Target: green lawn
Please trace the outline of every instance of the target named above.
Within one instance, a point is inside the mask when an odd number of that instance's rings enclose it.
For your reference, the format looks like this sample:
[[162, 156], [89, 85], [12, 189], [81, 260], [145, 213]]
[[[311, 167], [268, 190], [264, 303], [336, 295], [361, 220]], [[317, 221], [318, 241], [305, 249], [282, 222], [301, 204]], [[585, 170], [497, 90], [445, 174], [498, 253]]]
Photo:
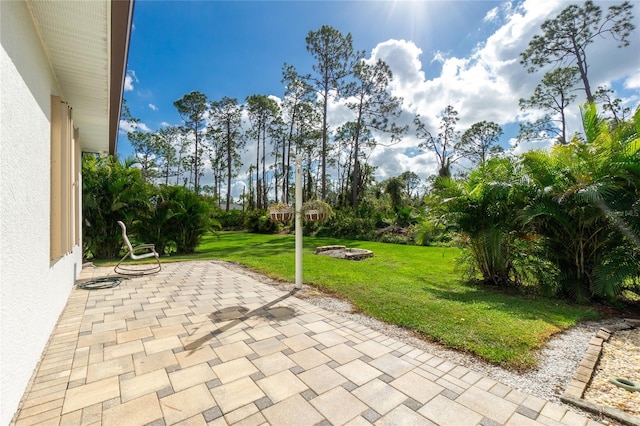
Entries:
[[[348, 299], [362, 312], [388, 322], [416, 330], [428, 338], [453, 348], [471, 352], [489, 361], [509, 367], [526, 368], [535, 365], [535, 351], [544, 345], [550, 336], [583, 320], [598, 318], [597, 312], [589, 307], [569, 304], [558, 300], [505, 294], [494, 290], [461, 283], [461, 273], [454, 268], [461, 250], [454, 248], [409, 246], [359, 241], [304, 237], [303, 272], [304, 283], [318, 286]], [[191, 256], [172, 256], [170, 260], [216, 259], [234, 261], [275, 278], [294, 282], [294, 237], [287, 235], [265, 235], [236, 232], [222, 232], [216, 237], [206, 236], [196, 254]], [[339, 244], [373, 250], [375, 257], [362, 261], [349, 261], [313, 254], [315, 246]]]

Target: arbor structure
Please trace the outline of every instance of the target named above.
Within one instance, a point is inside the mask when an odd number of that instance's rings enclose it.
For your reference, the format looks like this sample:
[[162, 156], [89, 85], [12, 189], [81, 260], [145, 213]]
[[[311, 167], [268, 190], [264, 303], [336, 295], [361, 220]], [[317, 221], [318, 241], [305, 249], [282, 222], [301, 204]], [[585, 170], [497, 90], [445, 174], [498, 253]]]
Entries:
[[464, 132], [459, 143], [455, 146], [455, 150], [463, 157], [469, 158], [475, 164], [484, 164], [492, 153], [502, 152], [502, 148], [498, 145], [499, 139], [503, 132], [501, 127], [497, 123], [489, 121], [476, 122], [468, 129]]
[[321, 196], [324, 201], [327, 194], [327, 178], [326, 173], [328, 141], [327, 115], [330, 92], [334, 89], [338, 94], [341, 90], [344, 78], [351, 73], [354, 56], [352, 38], [350, 32], [345, 36], [339, 31], [324, 24], [319, 30], [309, 32], [306, 38], [307, 50], [318, 61], [313, 66], [316, 76], [311, 78], [312, 83], [319, 92], [322, 98], [322, 138], [321, 161]]
[[245, 143], [241, 133], [241, 122], [243, 106], [238, 104], [237, 99], [233, 98], [224, 97], [219, 101], [212, 101], [210, 113], [212, 121], [212, 136], [217, 142], [217, 159], [225, 159], [221, 163], [226, 164], [227, 189], [226, 196], [226, 211], [229, 211], [231, 199], [231, 186], [232, 178], [236, 176], [238, 171], [241, 166], [240, 156], [240, 152], [244, 147]]
[[457, 160], [453, 156], [456, 144], [459, 142], [460, 134], [454, 129], [459, 120], [458, 113], [453, 106], [449, 105], [445, 109], [441, 115], [441, 121], [438, 134], [435, 136], [428, 130], [425, 124], [421, 121], [419, 116], [414, 117], [414, 123], [416, 126], [416, 136], [423, 141], [419, 144], [419, 148], [428, 149], [435, 153], [439, 164], [438, 176], [443, 177], [451, 177], [451, 164]]
[[205, 114], [208, 106], [206, 95], [198, 91], [192, 91], [174, 102], [174, 105], [178, 111], [184, 122], [184, 127], [187, 133], [192, 132], [194, 136], [195, 150], [193, 157], [193, 162], [194, 190], [198, 195], [199, 191], [199, 182], [202, 171], [200, 167], [202, 163], [202, 151], [201, 146], [202, 130], [205, 125]]
[[567, 143], [566, 109], [575, 99], [574, 89], [578, 76], [577, 66], [568, 68], [558, 68], [545, 74], [541, 83], [535, 88], [534, 93], [529, 99], [520, 99], [519, 103], [522, 110], [537, 109], [548, 111], [544, 116], [534, 122], [528, 122], [521, 125], [519, 139], [531, 139], [546, 138], [552, 135], [556, 135], [558, 143], [563, 144]]
[[563, 9], [557, 17], [547, 20], [541, 25], [542, 35], [535, 35], [525, 51], [521, 53], [521, 63], [526, 66], [530, 73], [549, 65], [566, 66], [577, 66], [588, 103], [594, 101], [588, 76], [588, 64], [586, 48], [598, 38], [603, 38], [609, 36], [618, 41], [618, 47], [625, 47], [629, 45], [629, 36], [635, 27], [632, 23], [632, 5], [628, 0], [619, 5], [611, 5], [608, 12], [603, 19], [601, 7], [594, 4], [591, 0], [587, 0], [583, 6], [572, 4]]

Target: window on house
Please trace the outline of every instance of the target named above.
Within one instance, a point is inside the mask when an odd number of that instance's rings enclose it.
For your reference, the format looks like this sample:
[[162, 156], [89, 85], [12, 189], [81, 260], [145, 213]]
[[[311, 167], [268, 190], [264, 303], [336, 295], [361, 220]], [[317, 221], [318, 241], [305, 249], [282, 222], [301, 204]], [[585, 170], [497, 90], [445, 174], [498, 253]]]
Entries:
[[79, 245], [78, 231], [79, 227], [79, 185], [77, 160], [78, 156], [77, 137], [77, 129], [73, 129], [72, 109], [57, 96], [52, 96], [51, 103], [51, 184], [50, 217], [51, 221], [50, 228], [50, 254], [51, 260], [56, 260], [71, 252], [74, 244]]

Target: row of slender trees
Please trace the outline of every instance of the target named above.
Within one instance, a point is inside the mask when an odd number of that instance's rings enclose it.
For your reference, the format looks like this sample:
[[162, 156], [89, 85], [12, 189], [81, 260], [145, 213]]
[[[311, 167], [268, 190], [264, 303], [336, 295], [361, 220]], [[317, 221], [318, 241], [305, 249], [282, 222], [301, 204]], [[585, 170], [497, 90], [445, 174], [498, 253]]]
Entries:
[[[317, 60], [310, 74], [300, 74], [293, 65], [283, 65], [282, 80], [285, 89], [281, 103], [276, 98], [261, 94], [249, 95], [241, 104], [235, 97], [209, 101], [204, 93], [196, 91], [187, 94], [173, 103], [184, 121], [180, 127], [165, 127], [155, 132], [132, 131], [128, 135], [141, 165], [144, 177], [151, 181], [189, 185], [198, 193], [203, 191], [218, 196], [226, 191], [225, 208], [230, 209], [232, 184], [242, 168], [241, 156], [248, 144], [253, 143], [256, 161], [248, 167], [246, 200], [251, 208], [264, 208], [269, 202], [269, 194], [273, 194], [276, 202], [289, 202], [292, 177], [292, 155], [302, 155], [305, 163], [305, 197], [325, 199], [338, 206], [357, 207], [366, 186], [372, 183], [375, 170], [367, 161], [368, 155], [378, 142], [375, 136], [386, 132], [393, 143], [410, 131], [421, 141], [417, 147], [434, 153], [438, 161], [438, 176], [451, 176], [452, 167], [464, 157], [474, 164], [479, 164], [502, 151], [498, 143], [503, 131], [496, 122], [482, 121], [461, 132], [456, 128], [460, 115], [451, 104], [441, 112], [439, 129], [431, 129], [422, 116], [413, 117], [414, 129], [396, 124], [402, 105], [402, 99], [392, 95], [389, 89], [393, 76], [386, 62], [366, 60], [364, 52], [354, 50], [351, 36], [326, 25], [315, 31], [310, 31], [305, 39], [308, 52]], [[592, 93], [588, 70], [587, 47], [598, 39], [609, 37], [618, 41], [619, 47], [628, 46], [632, 30], [632, 4], [628, 2], [610, 6], [605, 16], [599, 6], [588, 0], [583, 6], [569, 5], [559, 15], [542, 23], [542, 34], [535, 36], [521, 55], [521, 63], [531, 72], [553, 68], [545, 73], [530, 99], [520, 99], [521, 110], [545, 110], [543, 118], [521, 125], [519, 140], [555, 138], [557, 143], [564, 144], [569, 140], [565, 111], [578, 99], [576, 92], [582, 89], [588, 102], [598, 101], [616, 121], [624, 120], [630, 112], [608, 87], [600, 87]], [[340, 99], [352, 111], [351, 119], [333, 130], [328, 125], [329, 104]], [[200, 185], [206, 167], [213, 175], [213, 186]], [[125, 109], [125, 119], [136, 121]]]
[[[210, 102], [202, 92], [190, 92], [173, 103], [184, 121], [181, 127], [167, 127], [151, 133], [133, 131], [128, 136], [142, 164], [143, 175], [149, 179], [160, 179], [166, 184], [175, 176], [175, 183], [188, 183], [198, 192], [209, 189], [216, 195], [220, 195], [223, 182], [226, 186], [226, 209], [230, 206], [232, 181], [241, 169], [241, 153], [248, 142], [254, 142], [256, 161], [249, 168], [249, 205], [256, 208], [267, 206], [269, 193], [274, 193], [276, 202], [288, 200], [291, 181], [291, 157], [293, 153], [305, 156], [306, 164], [305, 193], [327, 200], [331, 183], [335, 203], [356, 207], [364, 186], [371, 180], [374, 169], [367, 162], [367, 154], [376, 144], [375, 133], [389, 133], [393, 142], [400, 139], [409, 128], [396, 125], [395, 120], [401, 112], [402, 99], [391, 95], [389, 87], [393, 77], [387, 64], [379, 60], [373, 63], [353, 48], [352, 38], [329, 26], [319, 28], [306, 36], [307, 50], [316, 60], [312, 74], [300, 74], [294, 66], [285, 64], [283, 70], [284, 95], [281, 104], [269, 96], [257, 94], [248, 96], [243, 105], [232, 97]], [[601, 8], [588, 1], [582, 7], [573, 4], [542, 25], [543, 34], [535, 36], [520, 58], [530, 73], [554, 64], [554, 69], [546, 73], [531, 98], [519, 101], [522, 109], [541, 109], [548, 112], [542, 119], [521, 125], [520, 139], [557, 137], [559, 144], [567, 141], [565, 110], [576, 98], [576, 82], [581, 80], [587, 101], [599, 100], [617, 121], [629, 113], [609, 88], [600, 87], [593, 95], [588, 76], [587, 46], [599, 38], [609, 36], [617, 40], [620, 47], [629, 45], [629, 35], [634, 28], [631, 22], [632, 5], [628, 2], [612, 6], [603, 19]], [[441, 115], [441, 125], [437, 131], [430, 130], [419, 115], [414, 118], [415, 134], [421, 141], [419, 147], [433, 152], [439, 161], [438, 176], [451, 176], [451, 166], [464, 157], [478, 164], [500, 151], [498, 143], [502, 130], [497, 123], [484, 121], [474, 124], [462, 134], [456, 128], [458, 113], [453, 106], [447, 106]], [[328, 126], [328, 105], [341, 97], [353, 114], [352, 119], [331, 132]], [[205, 153], [209, 159], [214, 179], [213, 188], [200, 188], [205, 165]], [[249, 129], [243, 127], [243, 109], [249, 118]], [[327, 174], [327, 165], [337, 172], [333, 177]]]

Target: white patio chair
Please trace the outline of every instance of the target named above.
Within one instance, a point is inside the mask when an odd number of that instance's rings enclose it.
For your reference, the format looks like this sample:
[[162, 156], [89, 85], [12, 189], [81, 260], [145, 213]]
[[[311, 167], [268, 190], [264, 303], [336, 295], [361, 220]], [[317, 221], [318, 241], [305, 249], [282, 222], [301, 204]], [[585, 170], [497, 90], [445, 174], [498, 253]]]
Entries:
[[[127, 247], [128, 251], [124, 257], [117, 264], [114, 269], [115, 272], [122, 275], [146, 275], [159, 272], [161, 269], [161, 265], [159, 259], [159, 255], [155, 250], [154, 244], [143, 244], [133, 247], [127, 235], [126, 226], [121, 220], [117, 222], [122, 229], [122, 237]], [[142, 268], [131, 267], [134, 265], [122, 265], [123, 261], [129, 257], [132, 261], [146, 259], [155, 257], [156, 264], [148, 265], [138, 265]]]

